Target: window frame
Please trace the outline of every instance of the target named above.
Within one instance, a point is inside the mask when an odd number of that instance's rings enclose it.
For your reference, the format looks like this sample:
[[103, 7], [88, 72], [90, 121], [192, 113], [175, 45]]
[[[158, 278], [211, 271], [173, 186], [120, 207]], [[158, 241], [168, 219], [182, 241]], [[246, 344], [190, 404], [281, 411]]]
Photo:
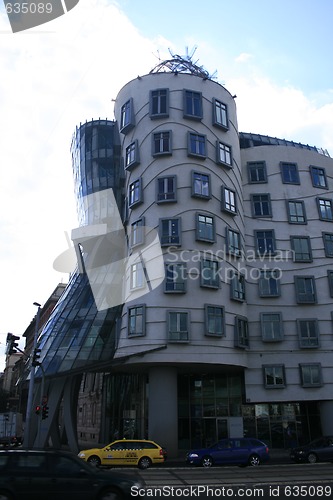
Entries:
[[[286, 382], [285, 365], [283, 364], [264, 364], [266, 365], [262, 365], [264, 386], [267, 389], [282, 389], [286, 387]], [[278, 369], [282, 372], [279, 375], [282, 381], [282, 383], [277, 385], [276, 381], [278, 377], [278, 374], [274, 371]], [[268, 375], [269, 375], [274, 379], [274, 383], [272, 384], [268, 383]], [[272, 370], [273, 373], [271, 374], [268, 373], [268, 369]]]
[[[281, 295], [280, 286], [280, 277], [274, 277], [274, 273], [275, 275], [277, 273], [276, 269], [266, 269], [260, 271], [259, 284], [259, 296], [263, 298], [266, 297], [278, 297]], [[266, 293], [266, 289], [269, 292], [272, 290], [271, 283], [271, 279], [275, 284], [276, 293], [271, 293]], [[265, 286], [266, 287], [263, 286], [264, 280], [269, 280], [269, 285]], [[267, 279], [265, 276], [263, 276], [267, 274], [270, 276]]]
[[[132, 208], [142, 203], [143, 203], [143, 196], [142, 179], [143, 178], [139, 177], [129, 184], [128, 191], [128, 205], [131, 209]], [[137, 195], [132, 201], [132, 193], [137, 193]]]
[[[226, 333], [225, 332], [225, 309], [223, 306], [212, 304], [204, 304], [205, 332], [205, 336], [220, 337], [225, 337]], [[214, 309], [214, 310], [213, 314], [214, 318], [219, 318], [221, 319], [221, 333], [215, 331], [213, 332], [209, 331], [210, 320], [210, 316], [209, 309]], [[215, 314], [216, 310], [221, 310], [221, 315]], [[214, 321], [216, 327], [216, 319]]]
[[[216, 239], [215, 222], [215, 216], [209, 213], [196, 212], [195, 216], [196, 226], [196, 241], [201, 241], [209, 243], [215, 243]], [[204, 235], [199, 234], [201, 233], [200, 228], [204, 223]], [[208, 225], [206, 219], [211, 219], [211, 224]], [[205, 220], [204, 222], [200, 222], [200, 218], [204, 218]], [[212, 232], [212, 236], [207, 236], [207, 235], [210, 231]]]
[[[270, 193], [252, 193], [250, 196], [252, 215], [253, 218], [272, 218], [272, 209]], [[260, 213], [256, 213], [256, 208], [259, 204], [260, 209]], [[267, 205], [267, 213], [264, 213], [265, 210], [263, 210], [264, 206], [264, 203], [266, 207]], [[256, 201], [255, 200], [256, 196], [257, 197], [263, 198]], [[266, 199], [264, 199], [265, 196]]]
[[[288, 222], [291, 224], [299, 224], [303, 225], [307, 224], [307, 219], [305, 207], [305, 204], [303, 200], [286, 200], [287, 206]], [[292, 202], [295, 206], [295, 215], [291, 213], [290, 206]], [[301, 212], [301, 216], [297, 213], [296, 205], [300, 206], [302, 207]], [[304, 221], [296, 220], [292, 220], [292, 216], [293, 217], [297, 218], [302, 217]]]
[[233, 300], [240, 302], [244, 302], [246, 299], [246, 284], [245, 275], [241, 273], [238, 272], [234, 272], [232, 277], [230, 280], [230, 299]]
[[[158, 89], [154, 89], [150, 91], [149, 96], [149, 115], [151, 119], [168, 118], [169, 116], [169, 100], [170, 92], [168, 88], [160, 88]], [[154, 97], [155, 99], [154, 93], [157, 93], [156, 97], [158, 101], [157, 108], [160, 109], [161, 107], [161, 102], [160, 102], [162, 97], [160, 93], [165, 92], [165, 108], [166, 108], [165, 112], [160, 112], [154, 113]]]
[[[190, 339], [190, 332], [189, 328], [190, 322], [190, 312], [183, 309], [171, 309], [173, 310], [168, 310], [166, 311], [167, 317], [167, 339], [168, 343], [189, 343]], [[170, 328], [171, 326], [171, 315], [174, 315], [172, 314], [180, 315], [184, 315], [186, 319], [186, 330], [182, 330], [176, 331], [174, 332], [180, 334], [184, 333], [186, 334], [186, 338], [181, 338], [177, 339], [175, 338], [171, 338], [170, 334], [171, 334]], [[181, 321], [177, 319], [177, 323]]]
[[[268, 183], [267, 174], [266, 162], [264, 161], [248, 161], [247, 164], [248, 180], [249, 184], [259, 184]], [[260, 177], [259, 172], [259, 166], [263, 167], [262, 168], [263, 178], [262, 180], [252, 180], [252, 176], [251, 174], [254, 170], [256, 173], [258, 178]]]
[[[140, 163], [140, 156], [139, 151], [138, 140], [135, 140], [132, 142], [126, 147], [125, 152], [125, 170], [129, 171]], [[130, 158], [130, 161], [127, 160]]]
[[[202, 159], [206, 159], [207, 155], [207, 139], [206, 135], [195, 132], [188, 131], [187, 140], [187, 145], [188, 149], [187, 154], [188, 156]], [[192, 144], [196, 144], [194, 150], [192, 150]], [[200, 151], [201, 149], [200, 145], [203, 145], [203, 152]]]
[[[127, 309], [128, 320], [127, 325], [127, 333], [128, 338], [145, 336], [146, 334], [146, 304], [137, 304], [133, 306], [129, 306]], [[135, 318], [141, 316], [142, 328], [140, 332], [137, 332], [136, 327], [136, 318], [135, 321], [135, 333], [131, 333], [131, 311], [136, 310], [138, 309], [142, 309], [142, 313], [139, 315], [140, 314], [135, 314]]]
[[[333, 258], [333, 237], [333, 233], [327, 232], [322, 232], [323, 243], [325, 254], [325, 256], [329, 258]], [[331, 245], [332, 246], [332, 250], [330, 253], [329, 249], [329, 245]], [[327, 237], [329, 236], [331, 237], [331, 241], [328, 241]]]
[[[176, 247], [181, 246], [181, 218], [179, 217], [164, 217], [159, 219], [159, 231], [160, 241], [161, 247], [167, 247], [172, 246]], [[170, 234], [170, 231], [166, 237], [163, 233], [163, 224], [165, 221], [169, 221], [169, 225], [172, 221], [177, 222], [178, 227], [177, 228], [177, 233], [178, 233], [176, 237], [172, 235], [172, 231]], [[179, 241], [169, 241], [167, 242], [163, 241], [167, 236], [169, 239], [175, 238]]]
[[[200, 261], [200, 286], [205, 288], [218, 289], [220, 288], [219, 264], [218, 260], [206, 258], [202, 258]], [[208, 280], [204, 275], [205, 269], [210, 269], [210, 274], [214, 273], [215, 277], [211, 275]], [[208, 261], [213, 266], [204, 266]], [[212, 269], [215, 267], [217, 269]]]
[[[237, 257], [241, 257], [242, 253], [242, 249], [241, 234], [239, 231], [226, 226], [226, 253], [233, 256]], [[231, 242], [231, 234], [233, 235], [232, 240], [237, 239], [237, 246], [232, 245]]]
[[239, 315], [235, 315], [234, 336], [234, 346], [242, 349], [246, 349], [249, 348], [249, 327], [247, 318], [244, 316]]
[[[261, 337], [263, 342], [272, 343], [279, 342], [283, 341], [284, 337], [283, 322], [282, 317], [282, 313], [274, 311], [272, 312], [260, 312], [260, 319]], [[270, 328], [272, 334], [270, 336], [266, 335], [265, 324], [271, 324], [271, 330]], [[272, 321], [265, 321], [265, 316], [274, 316], [278, 317], [278, 321], [270, 320]], [[275, 331], [274, 324], [278, 324], [278, 332], [276, 336]]]
[[[255, 246], [257, 254], [261, 256], [271, 256], [276, 254], [276, 244], [275, 233], [274, 229], [263, 229], [259, 230], [255, 230], [254, 232], [255, 240]], [[259, 239], [262, 239], [265, 243], [265, 251], [261, 251], [261, 246], [259, 243]], [[259, 238], [259, 233], [271, 233], [271, 237], [265, 236]], [[268, 244], [267, 246], [268, 238], [271, 239], [271, 250], [266, 250], [266, 248], [270, 248]]]
[[[310, 275], [294, 275], [294, 282], [296, 298], [296, 304], [313, 304], [317, 303], [317, 298], [315, 278], [313, 275], [309, 276]], [[308, 282], [312, 284], [312, 291], [311, 298], [306, 299], [307, 293], [303, 293], [301, 289], [302, 287], [305, 291], [307, 288], [306, 282], [307, 284]], [[303, 281], [304, 286], [301, 285]]]
[[[300, 180], [298, 167], [297, 163], [293, 162], [285, 162], [281, 161], [280, 164], [280, 168], [282, 183], [285, 184], [293, 184], [298, 185], [300, 184]], [[286, 166], [286, 165], [295, 167], [295, 180], [290, 180], [286, 179], [285, 175], [284, 166]], [[287, 172], [291, 172], [290, 170]]]
[[[144, 244], [145, 238], [144, 230], [145, 222], [145, 217], [141, 217], [131, 223], [130, 244], [131, 248]], [[134, 242], [134, 237], [138, 236], [137, 235], [140, 237], [136, 238]]]
[[[177, 202], [177, 176], [175, 175], [165, 175], [167, 176], [162, 176], [157, 178], [156, 181], [156, 203], [160, 204]], [[170, 181], [168, 180], [172, 181], [173, 187], [174, 188], [170, 191], [160, 191], [160, 182], [163, 181], [163, 185], [165, 188], [165, 181]], [[167, 196], [171, 196], [169, 198], [165, 197]], [[162, 195], [165, 198], [161, 198]]]
[[[333, 221], [333, 202], [331, 199], [318, 197], [316, 199], [319, 216], [319, 219], [325, 221], [329, 221], [329, 222]], [[327, 215], [328, 211], [329, 210], [330, 210], [330, 217], [324, 216], [323, 215], [321, 208], [321, 202], [324, 202], [325, 204], [325, 211]], [[327, 207], [326, 203], [329, 203], [329, 208]]]
[[[203, 117], [203, 102], [202, 93], [194, 90], [187, 89], [183, 89], [183, 118], [200, 121]], [[195, 113], [196, 103], [198, 103], [198, 112]], [[190, 110], [188, 105], [189, 101], [191, 103]]]
[[[165, 270], [164, 289], [164, 293], [171, 294], [169, 293], [178, 294], [183, 294], [187, 292], [187, 263], [180, 261], [174, 262], [165, 262]], [[168, 279], [168, 274], [169, 268], [174, 266], [181, 269], [181, 274], [182, 280], [172, 280]], [[168, 285], [172, 285], [172, 288], [168, 289]], [[177, 289], [177, 285], [181, 285], [179, 289]], [[176, 271], [177, 275], [178, 277], [178, 271]], [[171, 272], [174, 273], [174, 271]]]
[[[328, 184], [327, 179], [326, 172], [325, 168], [319, 167], [310, 164], [309, 169], [312, 183], [313, 187], [324, 189], [328, 189]], [[324, 185], [319, 182], [318, 184], [316, 181], [316, 177], [318, 177], [318, 179], [323, 179], [324, 183]]]
[[[200, 172], [196, 170], [192, 170], [191, 175], [191, 185], [192, 187], [191, 196], [197, 198], [204, 199], [206, 200], [211, 199], [211, 175], [206, 173]], [[203, 177], [207, 177], [208, 194], [203, 194], [203, 188], [202, 190], [203, 182]], [[201, 193], [196, 192], [195, 187], [197, 181], [200, 185], [201, 191]], [[201, 178], [200, 179], [196, 179], [195, 175], [196, 176]]]
[[[137, 290], [145, 288], [146, 284], [145, 273], [144, 263], [142, 261], [138, 261], [131, 264], [130, 269], [130, 290], [131, 292]], [[138, 276], [139, 278], [139, 282], [137, 282], [138, 280]]]
[[135, 125], [134, 108], [133, 102], [133, 98], [131, 97], [121, 106], [120, 113], [121, 113], [120, 120], [120, 132], [126, 135], [129, 131], [133, 129]]
[[[223, 212], [226, 212], [232, 215], [237, 215], [238, 211], [238, 207], [236, 191], [232, 189], [225, 185], [221, 185], [221, 200], [222, 206], [221, 208]], [[232, 194], [233, 201], [231, 200], [230, 199], [230, 195]]]
[[327, 274], [329, 290], [330, 297], [333, 297], [333, 270], [327, 270]]
[[[159, 130], [152, 133], [152, 157], [168, 156], [172, 155], [172, 130]], [[156, 149], [157, 140], [160, 145], [163, 144], [162, 148]], [[164, 149], [164, 143], [165, 139], [167, 142], [167, 149]], [[162, 137], [158, 138], [156, 137], [158, 136], [162, 136], [165, 135], [166, 139]]]
[[[313, 362], [315, 363], [299, 363], [300, 375], [301, 386], [307, 388], [315, 387], [319, 387], [323, 386], [322, 372], [322, 368], [321, 363], [317, 363]], [[313, 381], [307, 382], [305, 380], [304, 371], [302, 370], [306, 369], [310, 369], [310, 378], [312, 381], [313, 377], [311, 368], [317, 368], [317, 374], [319, 381], [317, 382], [311, 382]]]
[[[313, 261], [311, 244], [311, 240], [309, 236], [298, 236], [292, 235], [290, 236], [291, 248], [293, 252], [293, 261], [296, 262], [311, 262]], [[295, 244], [297, 240], [301, 241], [305, 241], [307, 242], [308, 256], [307, 258], [305, 257], [306, 253], [304, 252], [297, 252], [295, 248]], [[300, 258], [300, 257], [296, 258], [297, 254], [297, 253], [301, 254], [304, 256]]]
[[[230, 170], [233, 166], [233, 163], [232, 146], [223, 142], [217, 139], [216, 144], [216, 163], [225, 167], [228, 167]], [[222, 150], [223, 152], [223, 157], [222, 159], [221, 152]]]
[[[316, 318], [303, 318], [301, 319], [296, 319], [297, 328], [299, 343], [299, 347], [302, 349], [311, 349], [318, 348], [320, 347], [319, 332], [319, 328], [318, 319]], [[302, 338], [302, 326], [303, 322], [308, 324], [307, 329], [309, 331], [308, 327], [310, 322], [313, 324], [315, 335], [314, 337], [309, 336], [307, 337], [308, 341], [306, 342], [304, 341], [306, 337]], [[315, 339], [315, 342], [311, 344], [311, 339]]]
[[[218, 99], [214, 98], [212, 102], [213, 106], [213, 125], [225, 131], [229, 130], [228, 108], [228, 107], [225, 103]], [[225, 118], [220, 119], [219, 120], [219, 116], [223, 116]]]

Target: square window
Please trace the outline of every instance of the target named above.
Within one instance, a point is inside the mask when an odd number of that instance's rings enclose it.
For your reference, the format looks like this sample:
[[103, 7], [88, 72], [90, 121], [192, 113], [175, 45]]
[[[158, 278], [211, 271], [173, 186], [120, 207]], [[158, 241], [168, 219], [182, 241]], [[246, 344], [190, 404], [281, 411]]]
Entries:
[[234, 215], [237, 213], [236, 196], [236, 195], [235, 191], [228, 188], [224, 186], [222, 186], [222, 210]]
[[332, 221], [333, 219], [333, 213], [332, 200], [329, 199], [317, 198], [317, 203], [319, 214], [319, 218], [322, 220]]
[[161, 177], [157, 179], [157, 203], [173, 202], [177, 202], [176, 195], [177, 191], [176, 182], [176, 176], [164, 176], [166, 177]]
[[265, 388], [284, 388], [286, 384], [285, 375], [285, 370], [284, 365], [263, 365], [264, 384]]
[[333, 233], [323, 233], [323, 240], [325, 252], [325, 256], [328, 257], [333, 257]]
[[230, 146], [219, 141], [218, 140], [216, 144], [217, 152], [217, 163], [231, 168], [232, 166], [232, 151], [231, 146]]
[[192, 171], [192, 196], [195, 197], [206, 199], [211, 199], [210, 176], [209, 174], [205, 174], [198, 172]]
[[152, 119], [165, 118], [169, 116], [169, 89], [158, 89], [150, 92], [150, 118]]
[[196, 214], [196, 239], [200, 241], [211, 242], [215, 242], [215, 224], [214, 217], [208, 215], [202, 214]]
[[277, 342], [282, 340], [283, 338], [282, 320], [282, 316], [280, 312], [275, 313], [273, 312], [266, 313], [260, 313], [262, 340], [265, 342]]
[[189, 90], [184, 90], [184, 117], [187, 118], [202, 120], [202, 95], [200, 92], [196, 92]]
[[251, 199], [252, 211], [253, 217], [272, 217], [271, 203], [270, 196], [269, 194], [253, 194], [251, 195]]
[[128, 336], [141, 336], [145, 335], [145, 305], [140, 305], [128, 308]]
[[234, 273], [234, 274], [231, 280], [231, 299], [243, 302], [244, 301], [246, 297], [245, 292], [245, 276], [241, 274]]
[[267, 177], [266, 164], [263, 160], [259, 162], [249, 162], [247, 163], [248, 175], [249, 183], [267, 183]]
[[135, 221], [131, 224], [131, 230], [130, 237], [131, 247], [144, 243], [144, 226], [145, 222], [143, 216], [142, 218]]
[[304, 203], [303, 201], [299, 201], [289, 200], [287, 203], [288, 221], [292, 224], [306, 224], [307, 222]]
[[189, 132], [188, 135], [188, 155], [191, 156], [199, 157], [203, 159], [206, 158], [206, 136], [204, 135], [199, 134], [191, 132]]
[[294, 184], [300, 184], [299, 174], [297, 165], [298, 164], [294, 163], [281, 162], [280, 165], [282, 180], [283, 183]]
[[134, 120], [133, 99], [131, 98], [126, 102], [125, 102], [121, 108], [120, 129], [120, 130], [123, 134], [127, 134], [134, 126], [135, 124]]
[[181, 222], [179, 218], [172, 218], [168, 219], [164, 218], [160, 220], [159, 224], [160, 230], [160, 238], [161, 246], [180, 246], [181, 242], [181, 231], [180, 224]]
[[241, 316], [236, 316], [235, 319], [235, 347], [244, 348], [250, 347], [249, 346], [249, 340], [248, 323], [247, 319]]
[[218, 261], [206, 259], [201, 260], [201, 286], [206, 287], [218, 289], [220, 285], [219, 266]]
[[275, 245], [275, 235], [274, 230], [265, 230], [259, 231], [258, 229], [255, 233], [256, 248], [258, 253], [261, 255], [267, 255], [269, 256], [275, 253], [276, 250]]
[[217, 126], [223, 129], [223, 130], [227, 130], [228, 128], [228, 116], [227, 105], [220, 101], [214, 98], [213, 101], [213, 125]]
[[134, 167], [138, 165], [140, 162], [139, 157], [139, 153], [138, 142], [137, 140], [133, 142], [128, 146], [127, 147], [125, 151], [125, 168], [129, 170]]
[[240, 256], [242, 251], [241, 248], [241, 240], [240, 233], [227, 227], [226, 230], [226, 241], [227, 247], [226, 252], [227, 254], [239, 257]]
[[297, 319], [297, 325], [299, 340], [299, 344], [300, 348], [319, 348], [319, 338], [318, 319]]
[[296, 300], [298, 304], [309, 304], [316, 303], [316, 297], [315, 280], [313, 276], [295, 276], [295, 280]]
[[313, 186], [316, 187], [323, 188], [327, 188], [327, 182], [325, 170], [324, 168], [320, 168], [315, 166], [310, 166], [310, 172]]
[[260, 274], [259, 285], [259, 293], [260, 297], [276, 297], [280, 296], [280, 276], [278, 270], [262, 270]]
[[172, 132], [170, 131], [160, 131], [152, 134], [152, 152], [153, 156], [169, 155], [172, 154], [171, 138]]
[[188, 319], [189, 314], [188, 312], [180, 311], [167, 311], [168, 323], [168, 342], [189, 342], [189, 330], [188, 326], [189, 318]]
[[186, 293], [186, 286], [187, 268], [186, 263], [165, 263], [165, 293]]
[[224, 313], [224, 308], [220, 306], [216, 306], [207, 304], [205, 304], [205, 335], [220, 336], [225, 336]]
[[304, 387], [318, 387], [322, 386], [322, 380], [321, 363], [309, 363], [307, 364], [303, 363], [299, 364], [300, 369], [301, 381], [301, 385]]
[[312, 255], [310, 237], [305, 237], [291, 236], [291, 246], [293, 253], [293, 258], [294, 262], [312, 262]]
[[142, 195], [142, 186], [141, 177], [133, 182], [129, 185], [129, 207], [133, 207], [143, 202]]

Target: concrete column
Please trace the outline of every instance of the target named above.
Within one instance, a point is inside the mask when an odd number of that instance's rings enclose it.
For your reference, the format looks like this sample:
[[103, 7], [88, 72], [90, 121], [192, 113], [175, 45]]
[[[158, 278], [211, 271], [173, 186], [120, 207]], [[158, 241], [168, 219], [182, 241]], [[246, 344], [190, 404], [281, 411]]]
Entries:
[[177, 456], [178, 448], [178, 420], [177, 387], [177, 372], [176, 368], [162, 367], [155, 367], [150, 369], [149, 374], [149, 391], [148, 414], [148, 438], [154, 440], [159, 444], [166, 447], [168, 452], [168, 457], [173, 457]]
[[322, 401], [320, 404], [320, 414], [322, 430], [323, 435], [333, 435], [333, 401]]

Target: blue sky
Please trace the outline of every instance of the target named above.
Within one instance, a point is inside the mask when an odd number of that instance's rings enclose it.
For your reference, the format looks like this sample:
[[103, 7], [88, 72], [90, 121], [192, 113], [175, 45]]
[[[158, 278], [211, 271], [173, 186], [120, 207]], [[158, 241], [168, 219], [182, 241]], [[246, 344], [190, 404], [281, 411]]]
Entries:
[[329, 0], [269, 0], [232, 0], [180, 1], [156, 2], [149, 0], [80, 0], [79, 4], [67, 14], [51, 22], [24, 32], [12, 34], [7, 16], [2, 5], [0, 9], [0, 87], [1, 125], [0, 202], [0, 268], [2, 283], [0, 294], [0, 370], [4, 365], [4, 344], [7, 332], [22, 335], [36, 312], [33, 302], [44, 303], [60, 280], [67, 281], [68, 276], [53, 270], [53, 262], [67, 247], [65, 233], [77, 226], [69, 149], [73, 132], [79, 123], [97, 117], [113, 119], [113, 100], [125, 83], [140, 74], [147, 74], [159, 61], [170, 57], [170, 52], [181, 54], [195, 50], [194, 59], [211, 73], [217, 72], [217, 81], [237, 96], [238, 122], [240, 131], [266, 134], [323, 147], [333, 156], [333, 71], [331, 62], [333, 3]]

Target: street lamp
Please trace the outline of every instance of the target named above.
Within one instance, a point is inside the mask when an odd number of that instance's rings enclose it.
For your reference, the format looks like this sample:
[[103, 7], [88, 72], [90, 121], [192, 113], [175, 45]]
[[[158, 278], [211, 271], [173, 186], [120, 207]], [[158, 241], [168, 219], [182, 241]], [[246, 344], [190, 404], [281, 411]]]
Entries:
[[[31, 419], [33, 399], [34, 386], [35, 374], [35, 369], [30, 360], [30, 377], [29, 384], [27, 405], [25, 426], [24, 437], [24, 445], [27, 449], [34, 443], [30, 443], [31, 437], [30, 433]], [[33, 343], [32, 351], [34, 354], [37, 344], [38, 336], [39, 324], [41, 309], [41, 305], [34, 301], [33, 305], [37, 307], [37, 312], [35, 325], [35, 329]]]

